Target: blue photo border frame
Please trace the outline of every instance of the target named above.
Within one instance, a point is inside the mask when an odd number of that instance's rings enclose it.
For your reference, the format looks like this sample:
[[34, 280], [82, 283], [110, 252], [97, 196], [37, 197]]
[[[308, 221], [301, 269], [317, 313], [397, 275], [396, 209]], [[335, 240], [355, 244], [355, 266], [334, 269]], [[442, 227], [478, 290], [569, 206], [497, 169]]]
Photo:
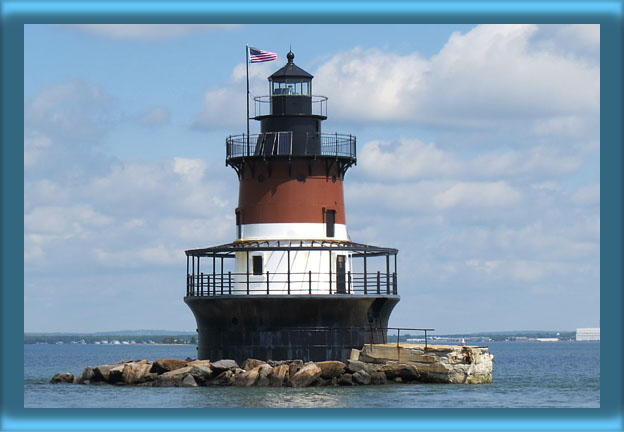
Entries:
[[[622, 430], [622, 263], [622, 87], [622, 1], [441, 1], [437, 2], [387, 1], [240, 1], [109, 1], [3, 0], [1, 30], [1, 115], [0, 180], [1, 200], [0, 265], [1, 294], [0, 332], [0, 430], [342, 430], [602, 430]], [[249, 409], [235, 412], [230, 410], [138, 409], [113, 410], [81, 409], [24, 409], [22, 369], [23, 363], [23, 226], [23, 24], [60, 23], [157, 23], [161, 22], [298, 23], [601, 23], [601, 291], [601, 408], [581, 410], [553, 409], [504, 409], [436, 410], [390, 409], [362, 410], [350, 409], [317, 411], [300, 409], [278, 410]]]

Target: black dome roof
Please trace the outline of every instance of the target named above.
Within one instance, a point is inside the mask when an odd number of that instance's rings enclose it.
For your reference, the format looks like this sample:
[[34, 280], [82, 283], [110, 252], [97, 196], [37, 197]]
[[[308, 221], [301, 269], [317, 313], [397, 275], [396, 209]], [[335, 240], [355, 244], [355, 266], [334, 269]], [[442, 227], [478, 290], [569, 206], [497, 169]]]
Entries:
[[313, 75], [310, 74], [297, 66], [293, 63], [294, 55], [291, 50], [287, 55], [288, 63], [269, 77], [270, 80], [282, 78], [307, 78], [312, 79]]

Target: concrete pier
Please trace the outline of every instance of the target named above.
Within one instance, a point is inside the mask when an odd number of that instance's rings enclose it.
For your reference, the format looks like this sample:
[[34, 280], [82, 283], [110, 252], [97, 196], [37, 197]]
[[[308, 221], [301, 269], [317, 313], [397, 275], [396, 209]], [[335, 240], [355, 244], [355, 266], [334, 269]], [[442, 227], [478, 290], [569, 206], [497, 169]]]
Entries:
[[480, 384], [492, 382], [493, 354], [488, 353], [488, 347], [468, 346], [411, 344], [400, 343], [402, 344], [367, 344], [360, 350], [352, 350], [351, 360], [358, 360], [365, 363], [382, 364], [390, 366], [406, 365], [417, 368], [419, 376], [418, 382], [430, 382], [464, 384]]

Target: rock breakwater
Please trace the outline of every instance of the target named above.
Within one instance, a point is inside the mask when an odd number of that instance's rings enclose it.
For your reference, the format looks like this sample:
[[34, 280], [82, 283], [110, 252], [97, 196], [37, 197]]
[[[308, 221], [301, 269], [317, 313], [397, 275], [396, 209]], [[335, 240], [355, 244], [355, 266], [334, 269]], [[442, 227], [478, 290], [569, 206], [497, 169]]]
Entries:
[[393, 345], [367, 345], [361, 350], [353, 350], [350, 359], [345, 363], [339, 361], [305, 362], [301, 360], [267, 361], [248, 359], [241, 365], [232, 360], [225, 359], [214, 362], [203, 360], [161, 358], [151, 362], [147, 360], [126, 360], [115, 363], [96, 366], [87, 366], [78, 377], [68, 372], [55, 374], [49, 382], [98, 385], [102, 384], [165, 387], [230, 386], [283, 387], [378, 385], [394, 383], [407, 383], [428, 382], [478, 384], [491, 382], [492, 356], [484, 347], [432, 347], [412, 346], [407, 349]]

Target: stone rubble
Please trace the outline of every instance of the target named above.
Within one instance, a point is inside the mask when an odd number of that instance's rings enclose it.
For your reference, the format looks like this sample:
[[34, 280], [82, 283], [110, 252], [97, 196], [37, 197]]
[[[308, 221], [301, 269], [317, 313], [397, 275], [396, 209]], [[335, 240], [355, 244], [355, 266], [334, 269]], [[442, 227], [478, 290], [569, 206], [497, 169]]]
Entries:
[[375, 385], [425, 382], [463, 384], [479, 384], [492, 382], [492, 356], [486, 347], [429, 345], [426, 349], [423, 345], [365, 345], [362, 350], [352, 350], [351, 357], [346, 364], [339, 361], [307, 362], [301, 360], [271, 361], [248, 359], [240, 366], [233, 360], [225, 359], [214, 362], [207, 360], [184, 360], [161, 358], [153, 362], [125, 360], [117, 363], [86, 367], [78, 377], [70, 373], [56, 373], [50, 383], [101, 384], [165, 387], [229, 386], [284, 387]]

